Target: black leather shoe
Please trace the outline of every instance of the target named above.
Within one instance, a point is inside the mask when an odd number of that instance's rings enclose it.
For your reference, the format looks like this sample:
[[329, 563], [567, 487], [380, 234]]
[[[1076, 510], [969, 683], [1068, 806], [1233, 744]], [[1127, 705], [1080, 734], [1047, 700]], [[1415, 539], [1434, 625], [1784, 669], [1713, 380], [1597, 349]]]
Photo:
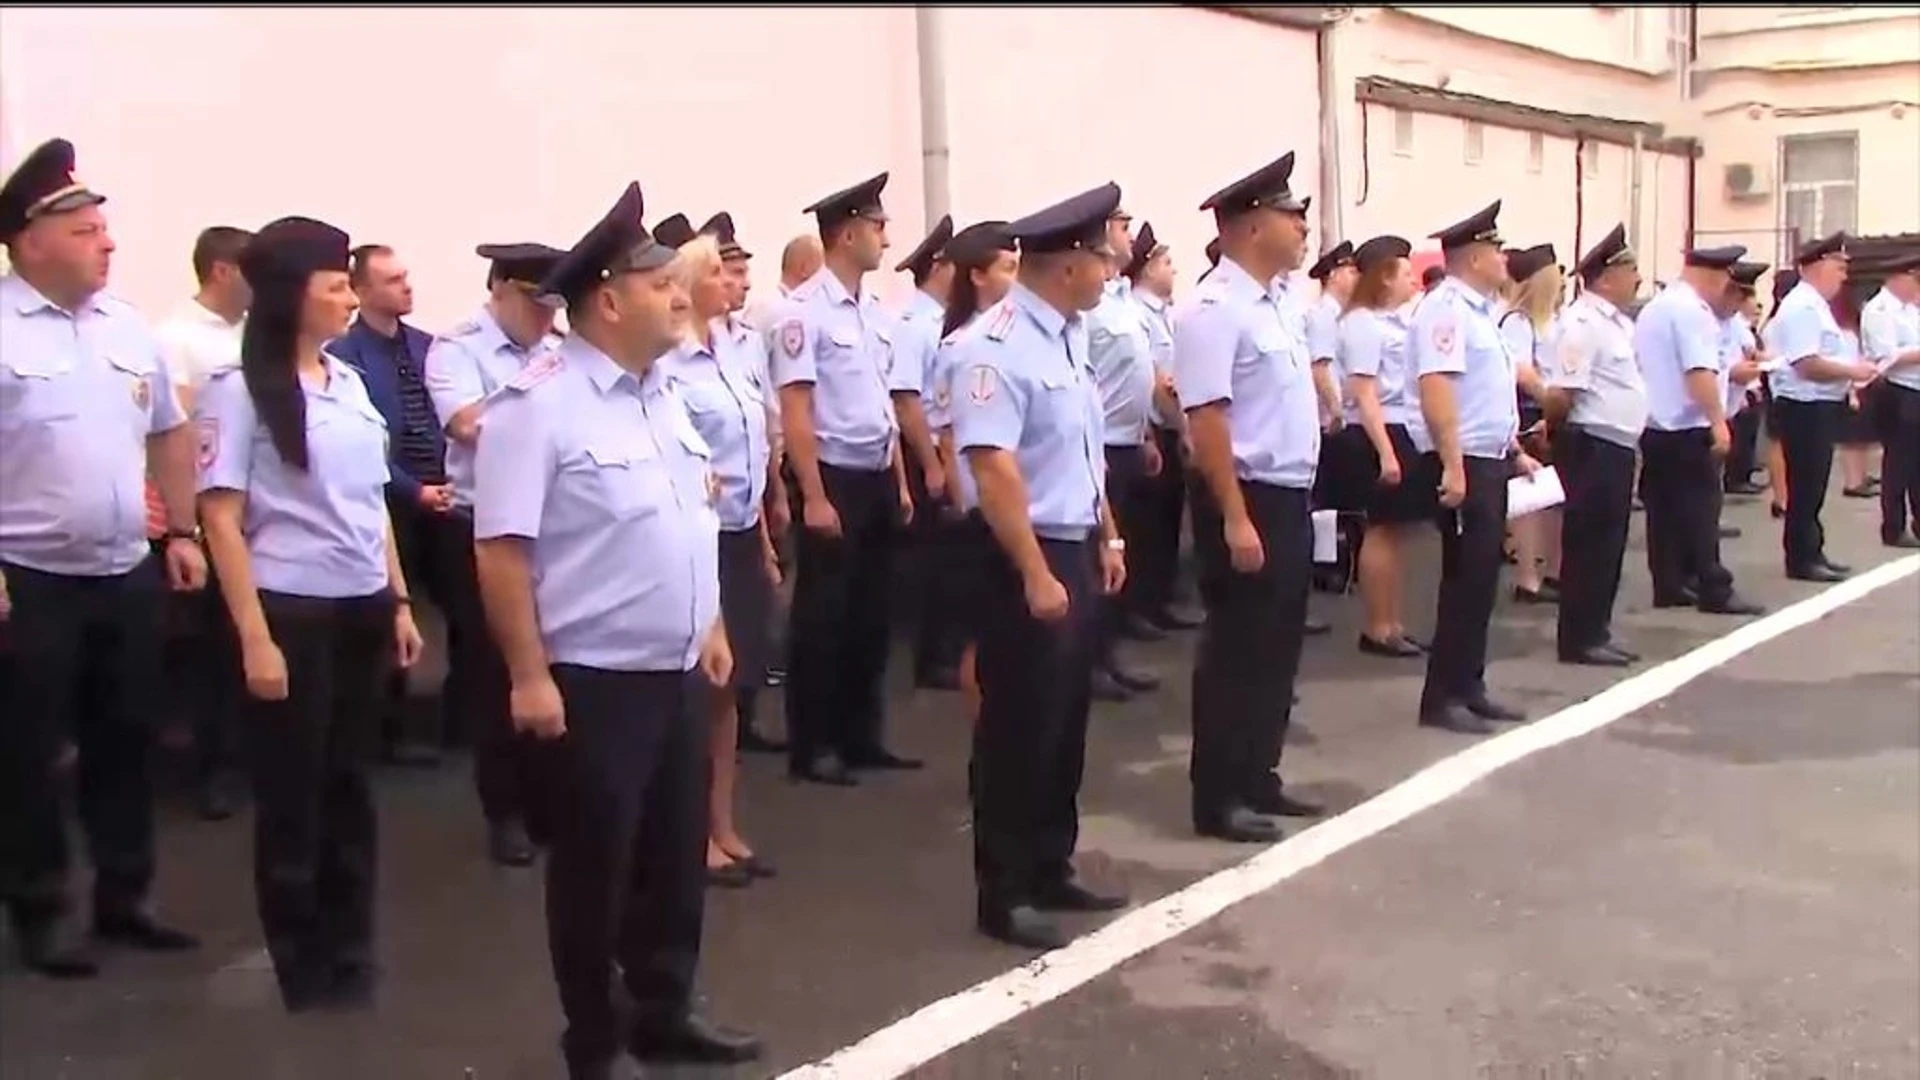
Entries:
[[1699, 602], [1698, 594], [1690, 590], [1682, 590], [1676, 593], [1668, 594], [1655, 593], [1651, 605], [1656, 609], [1669, 609], [1691, 607], [1696, 607]]
[[1091, 694], [1094, 701], [1113, 703], [1123, 703], [1131, 700], [1132, 694], [1115, 680], [1111, 673], [1097, 668], [1092, 675]]
[[1767, 488], [1749, 481], [1735, 481], [1724, 486], [1725, 494], [1736, 496], [1756, 496], [1765, 492]]
[[1331, 631], [1331, 623], [1309, 612], [1303, 624], [1303, 633], [1308, 636], [1316, 636], [1326, 634]]
[[1420, 726], [1440, 729], [1459, 734], [1474, 735], [1490, 735], [1494, 729], [1483, 719], [1462, 705], [1455, 703], [1449, 703], [1438, 707], [1423, 710], [1419, 720]]
[[536, 849], [521, 822], [516, 819], [490, 823], [488, 827], [488, 847], [489, 857], [495, 864], [508, 867], [524, 867], [532, 864], [536, 857]]
[[1718, 534], [1721, 539], [1738, 539], [1743, 536], [1743, 532], [1738, 526], [1728, 525], [1723, 525], [1719, 527]]
[[389, 747], [386, 754], [386, 760], [390, 765], [407, 768], [430, 769], [437, 768], [442, 762], [442, 754], [438, 747], [422, 742], [409, 741], [396, 743]]
[[335, 965], [331, 972], [331, 985], [327, 988], [325, 1004], [332, 1008], [347, 1010], [367, 1009], [374, 1005], [378, 981], [378, 970], [373, 964], [360, 962], [346, 962]]
[[1732, 616], [1757, 616], [1765, 614], [1767, 610], [1764, 605], [1748, 601], [1737, 594], [1732, 594], [1717, 603], [1704, 603], [1698, 608], [1702, 613]]
[[239, 784], [234, 778], [223, 773], [210, 777], [202, 783], [196, 795], [195, 810], [201, 820], [211, 822], [223, 821], [235, 816], [239, 802], [238, 792]]
[[1074, 881], [1065, 881], [1038, 890], [1033, 907], [1041, 912], [1072, 912], [1093, 913], [1119, 910], [1127, 906], [1128, 899], [1122, 894], [1106, 894], [1095, 892]]
[[706, 870], [706, 884], [710, 887], [730, 889], [742, 889], [751, 885], [754, 879], [753, 874], [736, 860], [717, 866], [708, 866]]
[[1910, 535], [1901, 534], [1892, 536], [1882, 535], [1882, 544], [1888, 547], [1900, 549], [1920, 549], [1920, 539]]
[[924, 768], [924, 760], [900, 756], [886, 750], [882, 749], [856, 755], [846, 755], [846, 762], [850, 768], [862, 770], [891, 771], [916, 771]]
[[568, 1080], [645, 1080], [639, 1066], [626, 1054], [622, 1054], [595, 1059], [591, 1061], [568, 1061]]
[[93, 936], [104, 942], [149, 952], [181, 952], [197, 949], [201, 943], [197, 938], [185, 932], [165, 926], [156, 920], [150, 912], [137, 908], [125, 911], [96, 913], [93, 925]]
[[1493, 700], [1483, 695], [1477, 699], [1463, 702], [1466, 710], [1483, 719], [1503, 723], [1524, 723], [1527, 718], [1524, 712]]
[[1624, 654], [1605, 645], [1596, 645], [1559, 652], [1559, 662], [1567, 664], [1584, 666], [1620, 668], [1628, 666], [1633, 662]]
[[769, 737], [753, 726], [743, 726], [738, 734], [738, 746], [740, 750], [751, 753], [785, 753], [788, 748], [788, 741]]
[[992, 939], [1021, 948], [1048, 951], [1063, 947], [1072, 939], [1070, 935], [1033, 905], [1018, 905], [1007, 909], [983, 909], [977, 914], [976, 925], [979, 932]]
[[711, 1064], [740, 1064], [758, 1059], [764, 1051], [760, 1040], [752, 1035], [723, 1028], [692, 1013], [674, 1020], [661, 1022], [636, 1022], [629, 1036], [628, 1047], [633, 1056], [644, 1062], [677, 1062]]
[[1416, 644], [1404, 637], [1398, 637], [1388, 640], [1380, 640], [1363, 633], [1358, 636], [1357, 647], [1361, 653], [1374, 656], [1390, 658], [1413, 658], [1423, 655], [1422, 649]]
[[828, 757], [818, 757], [803, 763], [789, 762], [789, 778], [794, 781], [837, 787], [856, 787], [860, 781], [839, 760]]
[[923, 669], [915, 674], [915, 686], [919, 689], [942, 691], [953, 691], [959, 689], [959, 680], [957, 671], [951, 668], [940, 666]]
[[1136, 616], [1128, 616], [1121, 625], [1121, 632], [1124, 637], [1138, 642], [1151, 643], [1162, 641], [1167, 637], [1168, 631], [1154, 625], [1146, 619]]
[[1162, 683], [1159, 677], [1148, 673], [1130, 670], [1116, 663], [1108, 667], [1106, 672], [1113, 681], [1129, 693], [1149, 693], [1158, 689]]
[[1777, 520], [1784, 519], [1786, 515], [1786, 508], [1783, 504], [1771, 503], [1769, 507], [1770, 516]]
[[1846, 575], [1822, 564], [1787, 569], [1786, 576], [1792, 580], [1826, 584], [1846, 580]]
[[1512, 598], [1515, 603], [1525, 605], [1550, 605], [1558, 603], [1559, 598], [1556, 591], [1543, 584], [1539, 589], [1530, 589], [1516, 585], [1512, 591]]
[[735, 858], [734, 865], [742, 868], [752, 877], [758, 879], [770, 879], [778, 876], [777, 868], [770, 862], [758, 854]]
[[1843, 575], [1847, 575], [1851, 573], [1853, 569], [1851, 566], [1837, 562], [1821, 555], [1820, 563], [1830, 570]]
[[1640, 663], [1643, 659], [1641, 654], [1616, 642], [1609, 641], [1605, 644], [1607, 648], [1623, 657], [1630, 663]]
[[1176, 632], [1195, 629], [1202, 625], [1204, 620], [1176, 607], [1171, 606], [1148, 615], [1147, 621], [1159, 629]]
[[1276, 784], [1248, 801], [1248, 807], [1257, 813], [1270, 817], [1312, 818], [1324, 815], [1324, 807], [1306, 800], [1294, 798], [1286, 794], [1283, 788]]
[[1237, 843], [1262, 844], [1277, 842], [1284, 838], [1283, 826], [1275, 818], [1260, 814], [1245, 806], [1233, 806], [1218, 814], [1196, 815], [1194, 825], [1196, 831], [1200, 836]]
[[87, 945], [73, 932], [71, 920], [59, 917], [28, 921], [14, 920], [14, 933], [23, 966], [45, 977], [61, 980], [91, 978], [99, 973], [99, 965]]

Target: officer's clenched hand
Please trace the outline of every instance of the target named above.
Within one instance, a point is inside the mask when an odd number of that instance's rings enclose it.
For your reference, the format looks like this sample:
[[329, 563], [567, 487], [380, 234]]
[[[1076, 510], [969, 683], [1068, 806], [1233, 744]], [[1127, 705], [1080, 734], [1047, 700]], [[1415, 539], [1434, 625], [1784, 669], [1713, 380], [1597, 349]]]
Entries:
[[713, 687], [724, 687], [728, 685], [733, 673], [734, 659], [727, 636], [721, 626], [716, 626], [708, 635], [701, 652], [698, 663], [704, 677]]
[[243, 642], [242, 649], [243, 670], [247, 691], [255, 699], [265, 701], [278, 701], [287, 699], [289, 681], [284, 656], [275, 642], [269, 639]]
[[829, 500], [823, 497], [817, 500], [807, 500], [803, 506], [803, 523], [808, 530], [827, 538], [839, 538], [842, 533], [839, 515]]
[[1102, 595], [1112, 596], [1117, 595], [1124, 586], [1126, 578], [1126, 566], [1124, 552], [1103, 546], [1101, 557], [1102, 581]]
[[164, 551], [164, 563], [169, 586], [175, 591], [198, 591], [206, 585], [208, 573], [205, 556], [198, 543], [190, 539], [175, 538], [167, 542]]
[[1442, 472], [1439, 490], [1439, 502], [1444, 508], [1453, 509], [1459, 507], [1464, 500], [1466, 489], [1466, 480], [1463, 467], [1445, 467]]
[[1224, 539], [1229, 551], [1231, 564], [1237, 572], [1248, 574], [1257, 572], [1264, 566], [1264, 550], [1258, 531], [1249, 519], [1228, 522], [1223, 526]]
[[409, 605], [400, 605], [395, 614], [395, 640], [397, 665], [403, 670], [412, 668], [421, 656], [424, 647], [423, 638], [417, 627]]
[[0, 571], [0, 621], [4, 621], [10, 616], [10, 597], [6, 585], [4, 571]]
[[542, 674], [535, 680], [525, 683], [515, 682], [510, 693], [510, 710], [515, 730], [542, 739], [557, 739], [564, 735], [566, 730], [563, 700], [557, 687], [549, 675]]
[[1026, 580], [1025, 594], [1029, 609], [1034, 617], [1044, 622], [1058, 621], [1067, 615], [1069, 608], [1069, 597], [1064, 587], [1055, 576], [1047, 571]]

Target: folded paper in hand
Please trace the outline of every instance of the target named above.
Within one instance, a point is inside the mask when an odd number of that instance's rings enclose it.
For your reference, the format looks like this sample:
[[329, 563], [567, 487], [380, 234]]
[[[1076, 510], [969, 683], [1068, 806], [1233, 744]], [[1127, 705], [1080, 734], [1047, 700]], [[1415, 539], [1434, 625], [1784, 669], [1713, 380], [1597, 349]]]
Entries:
[[1318, 510], [1311, 513], [1311, 521], [1313, 536], [1313, 548], [1312, 559], [1315, 564], [1330, 565], [1338, 563], [1338, 542], [1337, 513], [1333, 510]]
[[1564, 489], [1556, 468], [1549, 466], [1541, 469], [1530, 476], [1518, 476], [1511, 479], [1508, 486], [1508, 520], [1514, 519], [1563, 504], [1566, 500]]

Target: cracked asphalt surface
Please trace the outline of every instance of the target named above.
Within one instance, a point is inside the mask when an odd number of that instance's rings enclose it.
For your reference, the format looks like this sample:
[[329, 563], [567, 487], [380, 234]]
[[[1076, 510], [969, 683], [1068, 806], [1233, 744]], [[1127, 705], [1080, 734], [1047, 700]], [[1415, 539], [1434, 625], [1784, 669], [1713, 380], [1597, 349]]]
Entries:
[[[1614, 726], [1530, 758], [919, 1070], [921, 1077], [1228, 1078], [1412, 1077], [1920, 1077], [1920, 578], [1909, 578], [1754, 651]], [[170, 917], [204, 934], [207, 947], [188, 957], [117, 956], [93, 984], [48, 984], [0, 961], [0, 1075], [9, 1080], [438, 1080], [555, 1077], [558, 1018], [545, 954], [538, 873], [491, 868], [464, 767], [429, 774], [381, 773], [383, 1000], [371, 1015], [286, 1017], [279, 1011], [252, 914], [246, 819], [208, 825], [168, 808], [157, 899]], [[964, 790], [966, 732], [957, 700], [899, 688], [893, 725], [898, 748], [930, 759], [926, 772], [877, 778], [855, 791], [789, 786], [774, 759], [747, 760], [743, 813], [748, 833], [783, 875], [744, 892], [713, 891], [702, 980], [714, 1015], [767, 1036], [770, 1060], [742, 1070], [654, 1070], [649, 1076], [768, 1076], [810, 1060], [1028, 957], [974, 936]], [[1186, 826], [1186, 639], [1133, 652], [1172, 678], [1158, 695], [1097, 711], [1083, 800], [1082, 871], [1143, 901], [1173, 891], [1250, 853], [1192, 838]], [[1316, 596], [1335, 633], [1309, 643], [1288, 782], [1341, 810], [1468, 743], [1413, 726], [1420, 665], [1355, 654], [1355, 601]], [[1492, 685], [1539, 717], [1607, 686], [1617, 674], [1552, 662], [1552, 609], [1502, 607], [1494, 630]], [[1653, 664], [1727, 631], [1728, 619], [1649, 609], [1643, 555], [1635, 542], [1616, 627]], [[1762, 503], [1734, 501], [1727, 516], [1748, 534], [1725, 547], [1744, 592], [1776, 608], [1817, 590], [1781, 579], [1777, 532]], [[1897, 553], [1876, 546], [1871, 504], [1835, 498], [1826, 513], [1833, 555], [1865, 566]], [[1435, 553], [1429, 544], [1407, 589], [1415, 627], [1430, 619]]]

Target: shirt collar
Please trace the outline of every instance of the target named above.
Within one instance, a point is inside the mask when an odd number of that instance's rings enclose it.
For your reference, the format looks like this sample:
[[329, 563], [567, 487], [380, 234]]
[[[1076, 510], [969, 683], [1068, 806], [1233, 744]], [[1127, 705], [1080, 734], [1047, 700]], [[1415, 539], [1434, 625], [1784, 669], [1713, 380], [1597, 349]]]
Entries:
[[1450, 275], [1444, 279], [1443, 284], [1450, 288], [1465, 302], [1478, 310], [1491, 316], [1497, 303], [1496, 298], [1489, 294], [1480, 292], [1457, 277]]
[[14, 308], [19, 315], [30, 315], [49, 310], [69, 316], [80, 313], [106, 314], [107, 310], [103, 302], [101, 293], [92, 294], [81, 304], [78, 312], [69, 312], [61, 308], [16, 273], [10, 273], [0, 280], [0, 295], [4, 295], [6, 305]]
[[916, 290], [909, 306], [909, 314], [924, 315], [944, 314], [944, 307], [939, 300], [922, 290]]
[[1007, 297], [1032, 320], [1050, 338], [1060, 338], [1064, 333], [1068, 324], [1067, 318], [1024, 285], [1016, 282]]
[[1287, 290], [1284, 276], [1277, 276], [1272, 280], [1263, 284], [1254, 279], [1248, 271], [1231, 258], [1224, 255], [1215, 269], [1216, 275], [1222, 279], [1228, 289], [1241, 296], [1249, 298], [1256, 297], [1278, 303], [1285, 299]]
[[1581, 294], [1580, 299], [1608, 319], [1617, 322], [1626, 321], [1624, 315], [1617, 306], [1596, 292], [1586, 291]]
[[1167, 306], [1167, 301], [1149, 290], [1145, 289], [1135, 289], [1131, 295], [1147, 307], [1158, 313], [1164, 313]]
[[661, 385], [661, 366], [658, 361], [650, 367], [644, 379], [621, 367], [601, 350], [576, 334], [570, 334], [562, 343], [559, 350], [560, 359], [567, 367], [577, 366], [585, 373], [596, 389], [604, 395], [619, 387], [639, 398], [651, 397]]

